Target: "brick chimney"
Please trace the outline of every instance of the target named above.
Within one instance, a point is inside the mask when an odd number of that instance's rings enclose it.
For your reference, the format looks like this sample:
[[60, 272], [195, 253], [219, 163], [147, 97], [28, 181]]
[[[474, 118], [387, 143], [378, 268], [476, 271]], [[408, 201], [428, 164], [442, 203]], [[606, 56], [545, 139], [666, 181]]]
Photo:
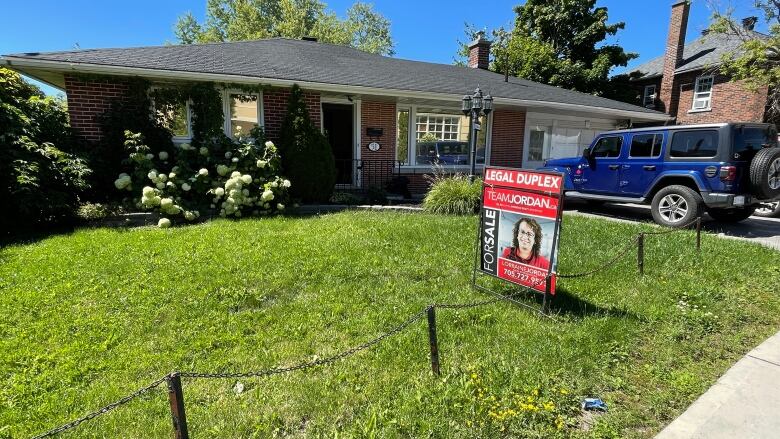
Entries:
[[671, 16], [664, 58], [663, 74], [659, 96], [659, 99], [666, 113], [672, 116], [676, 116], [678, 108], [680, 89], [679, 91], [680, 84], [676, 79], [674, 73], [682, 60], [689, 14], [690, 8], [690, 4], [689, 0], [674, 0]]
[[469, 53], [468, 66], [471, 68], [478, 68], [487, 70], [489, 67], [489, 59], [491, 42], [486, 39], [483, 31], [479, 31], [476, 35], [476, 39], [468, 45]]

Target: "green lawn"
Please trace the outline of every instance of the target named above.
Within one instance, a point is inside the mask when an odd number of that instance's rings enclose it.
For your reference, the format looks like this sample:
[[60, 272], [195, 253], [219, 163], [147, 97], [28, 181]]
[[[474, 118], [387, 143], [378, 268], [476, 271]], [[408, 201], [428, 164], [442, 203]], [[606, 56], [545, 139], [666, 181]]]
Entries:
[[[320, 217], [225, 221], [165, 230], [153, 228], [130, 230], [91, 229], [0, 249], [0, 439], [31, 436], [111, 402], [173, 370], [228, 371], [260, 369], [328, 356], [363, 342], [396, 325], [429, 303], [482, 300], [485, 296], [469, 289], [477, 218], [349, 211]], [[189, 428], [194, 437], [545, 437], [650, 437], [677, 415], [747, 351], [780, 328], [780, 268], [776, 252], [753, 245], [705, 236], [701, 254], [695, 252], [692, 232], [647, 238], [645, 277], [637, 276], [634, 252], [611, 271], [593, 277], [560, 281], [554, 322], [506, 302], [468, 310], [437, 311], [443, 376], [430, 373], [426, 324], [422, 321], [377, 347], [327, 367], [266, 378], [242, 379], [243, 393], [233, 392], [237, 380], [183, 380]], [[572, 272], [592, 268], [638, 231], [654, 227], [567, 216], [562, 230], [560, 271]], [[63, 437], [171, 437], [171, 422], [164, 385], [155, 392], [85, 424]], [[584, 396], [600, 396], [610, 405], [608, 414], [583, 420], [577, 404]], [[505, 293], [512, 287], [495, 283]], [[532, 295], [521, 299], [535, 305]]]

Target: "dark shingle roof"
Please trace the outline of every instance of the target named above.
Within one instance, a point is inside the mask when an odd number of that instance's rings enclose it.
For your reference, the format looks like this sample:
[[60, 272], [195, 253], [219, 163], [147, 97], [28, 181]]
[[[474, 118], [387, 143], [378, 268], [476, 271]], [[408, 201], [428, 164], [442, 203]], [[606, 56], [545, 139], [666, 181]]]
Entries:
[[[674, 72], [681, 73], [703, 69], [719, 65], [724, 55], [739, 52], [744, 38], [735, 34], [709, 33], [684, 46], [682, 62]], [[663, 72], [664, 57], [660, 56], [631, 70], [641, 72], [645, 78], [661, 76]], [[757, 32], [746, 31], [751, 38], [766, 38], [766, 36]]]
[[625, 103], [512, 77], [506, 83], [502, 75], [484, 70], [458, 66], [406, 60], [370, 54], [349, 47], [291, 39], [274, 38], [253, 41], [111, 49], [96, 49], [58, 52], [13, 54], [6, 57], [65, 62], [75, 64], [82, 63], [114, 66], [243, 76], [399, 90], [463, 95], [478, 86], [495, 97], [570, 104], [659, 115], [656, 111]]

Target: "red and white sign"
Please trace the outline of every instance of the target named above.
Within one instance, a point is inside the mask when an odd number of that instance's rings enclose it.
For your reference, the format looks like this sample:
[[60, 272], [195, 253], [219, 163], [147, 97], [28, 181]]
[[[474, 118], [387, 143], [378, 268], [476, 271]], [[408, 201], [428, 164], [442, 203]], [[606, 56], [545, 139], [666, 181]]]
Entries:
[[480, 240], [480, 270], [496, 277], [543, 292], [555, 293], [555, 272], [563, 179], [562, 174], [536, 171], [487, 167], [485, 172]]

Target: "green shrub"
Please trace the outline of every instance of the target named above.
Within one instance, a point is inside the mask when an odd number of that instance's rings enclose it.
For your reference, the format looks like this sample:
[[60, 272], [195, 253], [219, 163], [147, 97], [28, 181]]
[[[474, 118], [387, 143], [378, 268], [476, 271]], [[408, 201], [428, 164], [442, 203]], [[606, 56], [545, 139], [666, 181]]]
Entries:
[[380, 204], [382, 205], [387, 204], [387, 192], [382, 188], [378, 186], [370, 186], [367, 190], [366, 195], [366, 199], [367, 203], [372, 204]]
[[329, 201], [330, 203], [340, 205], [358, 205], [363, 202], [362, 198], [354, 194], [346, 192], [336, 192], [330, 197]]
[[[261, 129], [256, 127], [248, 137], [232, 140], [223, 135], [211, 137], [211, 142], [201, 141], [198, 148], [186, 143], [178, 145], [171, 153], [163, 151], [153, 154], [140, 133], [126, 132], [125, 147], [129, 153], [127, 161], [129, 173], [122, 173], [113, 183], [118, 190], [130, 192], [138, 207], [157, 211], [166, 217], [182, 217], [188, 221], [193, 221], [206, 211], [217, 212], [223, 217], [259, 216], [286, 209], [290, 181], [278, 176], [280, 159], [275, 144], [266, 140]], [[166, 227], [170, 225], [170, 218], [163, 217], [159, 226]]]
[[291, 190], [292, 196], [306, 202], [326, 202], [330, 197], [336, 184], [336, 175], [335, 158], [326, 137], [312, 123], [304, 99], [302, 91], [297, 85], [293, 85], [291, 92], [286, 115], [283, 121], [280, 138], [280, 150], [284, 172], [294, 184]]
[[89, 221], [102, 219], [121, 214], [123, 210], [120, 205], [112, 204], [90, 203], [85, 203], [78, 207], [77, 215], [80, 219]]
[[67, 121], [67, 114], [61, 100], [45, 96], [38, 88], [24, 81], [18, 73], [0, 67], [0, 207], [3, 213], [0, 217], [0, 226], [5, 229], [33, 227], [42, 223], [50, 223], [72, 217], [79, 204], [79, 197], [88, 186], [86, 179], [90, 172], [85, 161], [71, 153], [74, 143]]
[[480, 206], [482, 183], [481, 179], [477, 179], [471, 184], [467, 176], [461, 174], [457, 174], [449, 177], [438, 175], [431, 179], [432, 184], [430, 189], [424, 200], [423, 205], [424, 209], [432, 213], [465, 215], [474, 213], [478, 211]]

